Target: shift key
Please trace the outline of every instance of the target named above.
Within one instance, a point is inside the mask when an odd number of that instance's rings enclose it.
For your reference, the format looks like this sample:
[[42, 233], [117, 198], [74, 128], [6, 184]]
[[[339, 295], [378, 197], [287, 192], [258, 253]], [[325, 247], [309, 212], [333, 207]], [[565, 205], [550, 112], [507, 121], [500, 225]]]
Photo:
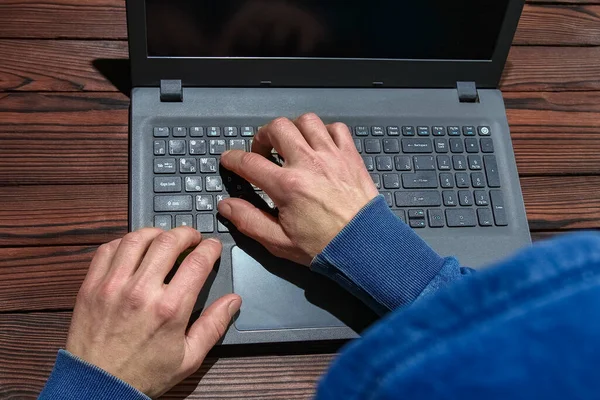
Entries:
[[402, 174], [402, 179], [403, 187], [407, 189], [434, 189], [438, 187], [438, 182], [436, 173], [432, 171], [431, 172], [425, 171], [420, 171], [415, 173], [406, 173]]
[[192, 211], [193, 205], [192, 196], [188, 195], [182, 196], [154, 196], [154, 211], [157, 212], [184, 211]]

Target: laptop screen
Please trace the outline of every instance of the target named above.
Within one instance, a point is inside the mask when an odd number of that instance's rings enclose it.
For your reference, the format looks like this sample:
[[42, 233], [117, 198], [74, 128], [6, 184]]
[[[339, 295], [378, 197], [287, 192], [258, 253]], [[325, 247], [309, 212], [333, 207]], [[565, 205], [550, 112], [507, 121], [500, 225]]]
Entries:
[[149, 57], [179, 57], [308, 58], [358, 59], [469, 60], [491, 60], [506, 13], [509, 0], [357, 0], [146, 0], [147, 48]]

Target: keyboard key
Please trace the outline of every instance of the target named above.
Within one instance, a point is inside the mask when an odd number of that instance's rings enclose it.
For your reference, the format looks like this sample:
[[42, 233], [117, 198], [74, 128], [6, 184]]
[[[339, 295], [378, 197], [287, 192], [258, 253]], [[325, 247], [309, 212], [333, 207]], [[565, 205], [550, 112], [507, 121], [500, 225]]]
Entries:
[[229, 127], [224, 127], [223, 131], [223, 135], [226, 137], [234, 137], [238, 135], [238, 129], [237, 127], [227, 126]]
[[373, 157], [369, 156], [363, 156], [363, 161], [367, 170], [370, 171], [374, 171], [374, 161]]
[[226, 194], [219, 194], [221, 195], [216, 195], [216, 199], [217, 207], [219, 203], [224, 200], [230, 198], [230, 195]]
[[176, 166], [174, 158], [158, 158], [154, 160], [154, 173], [159, 174], [170, 174], [176, 172]]
[[465, 146], [467, 153], [475, 153], [479, 152], [479, 147], [478, 140], [475, 138], [466, 138], [465, 141]]
[[458, 205], [457, 196], [455, 192], [453, 191], [443, 191], [443, 198], [444, 206], [451, 207], [457, 206]]
[[429, 136], [430, 134], [430, 128], [425, 126], [421, 126], [417, 127], [417, 132], [418, 136]]
[[455, 126], [452, 126], [448, 127], [448, 135], [451, 136], [460, 136], [461, 132], [460, 127]]
[[435, 126], [432, 128], [432, 132], [433, 136], [444, 136], [446, 135], [446, 131], [445, 127], [441, 126]]
[[205, 155], [207, 151], [206, 141], [204, 140], [191, 140], [189, 143], [189, 154], [192, 155]]
[[402, 174], [403, 187], [407, 189], [422, 188], [438, 188], [437, 175], [435, 172], [429, 172], [421, 171], [423, 172], [409, 173]]
[[458, 194], [459, 202], [461, 206], [472, 206], [473, 204], [473, 197], [470, 191], [459, 191]]
[[381, 183], [380, 176], [377, 174], [370, 174], [373, 181], [377, 189], [381, 189]]
[[402, 132], [403, 136], [415, 136], [415, 131], [414, 127], [410, 126], [406, 126], [402, 127]]
[[489, 155], [483, 156], [484, 162], [485, 170], [489, 187], [496, 188], [500, 187], [500, 178], [497, 164], [495, 156]]
[[398, 126], [391, 126], [387, 127], [387, 132], [388, 136], [399, 136], [400, 132], [400, 130]]
[[197, 171], [197, 162], [195, 158], [181, 158], [180, 161], [180, 173], [196, 173]]
[[173, 193], [181, 191], [181, 177], [154, 177], [154, 193]]
[[250, 137], [254, 136], [255, 130], [254, 132], [254, 127], [250, 126], [245, 126], [241, 128], [241, 136], [246, 137]]
[[369, 134], [369, 129], [365, 126], [357, 126], [355, 129], [355, 135], [358, 136], [368, 136]]
[[430, 156], [414, 156], [414, 165], [415, 171], [424, 171], [435, 170], [435, 162], [434, 157]]
[[451, 138], [450, 141], [450, 149], [452, 153], [463, 153], [464, 151], [464, 147], [462, 139], [456, 138]]
[[229, 142], [229, 150], [237, 150], [246, 151], [246, 144], [245, 140], [241, 139], [230, 139]]
[[463, 129], [463, 135], [466, 136], [475, 136], [475, 127], [471, 126], [464, 126]]
[[400, 187], [400, 180], [398, 174], [383, 174], [383, 184], [385, 189], [399, 189]]
[[258, 194], [267, 205], [268, 207], [272, 209], [276, 208], [274, 201], [266, 194], [264, 193]]
[[193, 137], [203, 137], [204, 135], [204, 131], [203, 127], [196, 126], [190, 128], [190, 136]]
[[392, 154], [396, 154], [400, 152], [399, 145], [399, 143], [397, 139], [384, 139], [383, 142], [383, 148], [385, 153]]
[[480, 141], [481, 149], [482, 153], [492, 153], [494, 152], [494, 148], [493, 141], [491, 138], [481, 138]]
[[420, 220], [410, 220], [409, 223], [411, 228], [424, 228], [426, 227], [426, 223], [424, 219]]
[[453, 162], [453, 166], [455, 170], [459, 171], [464, 170], [468, 169], [467, 168], [466, 160], [464, 156], [453, 156], [452, 158]]
[[486, 208], [484, 209], [478, 209], [477, 212], [479, 224], [481, 227], [493, 226], [493, 218], [491, 210], [490, 210]]
[[442, 171], [447, 171], [451, 170], [451, 161], [449, 156], [437, 156], [437, 165], [439, 170]]
[[438, 138], [434, 140], [434, 146], [437, 154], [438, 153], [448, 153], [449, 149], [448, 145], [448, 141], [445, 139]]
[[184, 140], [170, 140], [169, 143], [169, 154], [172, 155], [185, 155], [186, 153], [186, 141]]
[[363, 152], [362, 145], [362, 140], [360, 139], [354, 139], [354, 143], [356, 148], [359, 154]]
[[155, 140], [153, 144], [154, 151], [154, 155], [165, 155], [166, 153], [166, 142], [163, 140]]
[[422, 209], [412, 209], [414, 210], [409, 210], [408, 215], [409, 219], [424, 219], [425, 217], [425, 211]]
[[154, 218], [154, 227], [159, 228], [165, 230], [171, 230], [172, 228], [172, 219], [170, 215], [156, 215]]
[[406, 215], [404, 210], [392, 210], [392, 211], [402, 222], [406, 223]]
[[219, 127], [211, 126], [213, 127], [208, 127], [206, 131], [206, 136], [211, 137], [218, 137], [221, 135], [221, 131], [220, 127]]
[[477, 223], [474, 209], [467, 208], [459, 209], [445, 209], [446, 217], [446, 222], [449, 227], [476, 227]]
[[154, 137], [168, 137], [169, 135], [169, 128], [167, 127], [154, 127], [153, 132]]
[[201, 158], [199, 159], [200, 167], [200, 172], [203, 173], [216, 173], [217, 171], [218, 166], [217, 159], [215, 158]]
[[196, 199], [196, 210], [199, 211], [212, 211], [214, 208], [213, 200], [213, 196], [211, 195], [197, 195], [195, 201]]
[[439, 192], [435, 191], [426, 191], [408, 192], [404, 191], [402, 192], [395, 192], [395, 201], [397, 207], [437, 207], [441, 206], [441, 197]]
[[210, 140], [209, 143], [209, 150], [211, 155], [219, 155], [225, 152], [226, 150], [226, 141], [224, 140]]
[[481, 170], [482, 168], [482, 164], [481, 157], [477, 155], [469, 155], [468, 158], [469, 169], [474, 170]]
[[476, 206], [489, 206], [489, 200], [488, 196], [486, 192], [482, 190], [478, 190], [474, 192], [475, 202]]
[[411, 166], [412, 164], [411, 157], [409, 156], [395, 156], [394, 159], [395, 167], [397, 171], [410, 171], [412, 170]]
[[181, 196], [154, 196], [154, 212], [163, 212], [186, 211], [192, 211], [193, 206], [192, 203], [192, 196], [185, 195]]
[[381, 142], [377, 139], [365, 139], [364, 144], [365, 142], [365, 152], [369, 154], [374, 154], [381, 153]]
[[202, 177], [198, 176], [187, 176], [189, 177], [185, 177], [185, 188], [186, 192], [201, 192], [202, 190]]
[[393, 169], [393, 164], [392, 157], [388, 156], [380, 156], [376, 157], [376, 162], [377, 170], [380, 171], [392, 171]]
[[432, 209], [428, 210], [428, 216], [429, 226], [432, 228], [441, 228], [445, 226], [445, 220], [443, 211], [439, 209]]
[[220, 233], [224, 233], [229, 232], [229, 227], [228, 229], [229, 222], [227, 221], [222, 222], [218, 217], [217, 220], [217, 231]]
[[373, 136], [383, 136], [385, 131], [383, 127], [379, 126], [373, 126], [371, 130]]
[[381, 193], [384, 197], [389, 207], [393, 207], [393, 198], [391, 193], [389, 192], [385, 192]]
[[207, 176], [205, 182], [205, 190], [208, 192], [219, 192], [223, 191], [223, 185], [222, 178], [219, 176]]
[[479, 126], [478, 128], [478, 132], [480, 136], [489, 136], [491, 135], [491, 131], [490, 127], [486, 126]]
[[503, 195], [501, 191], [497, 190], [491, 190], [490, 193], [492, 208], [496, 225], [501, 226], [507, 226], [508, 222], [505, 208], [504, 203]]
[[173, 137], [186, 137], [187, 133], [187, 129], [184, 127], [174, 127], [173, 130]]
[[485, 186], [485, 178], [482, 172], [476, 172], [475, 173], [471, 173], [471, 183], [473, 188], [484, 188]]
[[433, 148], [431, 139], [422, 138], [424, 139], [402, 139], [402, 148], [403, 152], [407, 154], [416, 153], [433, 153]]
[[191, 215], [177, 215], [175, 219], [175, 226], [177, 227], [186, 226], [194, 228], [193, 227], [193, 216]]
[[214, 231], [214, 218], [212, 214], [198, 214], [196, 218], [196, 228], [199, 232], [204, 233], [213, 233]]
[[459, 172], [458, 174], [457, 172], [455, 176], [456, 180], [456, 184], [458, 188], [469, 188], [470, 186], [470, 182], [468, 174]]
[[443, 188], [453, 188], [454, 186], [454, 178], [452, 174], [450, 173], [441, 173], [440, 176], [440, 186]]

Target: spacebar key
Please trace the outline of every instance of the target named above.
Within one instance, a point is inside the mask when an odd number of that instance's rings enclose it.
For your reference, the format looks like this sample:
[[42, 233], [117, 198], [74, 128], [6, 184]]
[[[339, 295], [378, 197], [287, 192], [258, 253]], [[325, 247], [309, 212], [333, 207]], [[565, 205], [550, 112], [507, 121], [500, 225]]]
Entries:
[[395, 192], [396, 207], [437, 207], [441, 206], [441, 197], [439, 192], [433, 191], [405, 192]]
[[154, 212], [179, 211], [192, 211], [193, 205], [192, 196], [154, 196]]

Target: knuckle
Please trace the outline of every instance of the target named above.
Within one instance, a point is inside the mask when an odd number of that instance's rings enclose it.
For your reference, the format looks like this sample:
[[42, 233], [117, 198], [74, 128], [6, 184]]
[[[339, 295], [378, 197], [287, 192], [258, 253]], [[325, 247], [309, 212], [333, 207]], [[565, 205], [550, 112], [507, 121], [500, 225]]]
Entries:
[[156, 309], [156, 314], [158, 318], [162, 321], [169, 321], [173, 319], [177, 318], [179, 312], [179, 308], [177, 304], [171, 301], [162, 301], [157, 304]]
[[241, 154], [239, 166], [243, 169], [249, 169], [253, 167], [257, 166], [257, 160], [253, 153], [246, 153], [248, 152]]
[[289, 173], [282, 176], [280, 182], [281, 187], [284, 192], [294, 192], [298, 190], [298, 189], [304, 185], [301, 178], [295, 174]]
[[331, 123], [330, 127], [334, 132], [342, 134], [348, 134], [349, 132], [347, 125], [341, 122], [336, 122], [332, 124]]
[[129, 309], [140, 309], [146, 304], [147, 300], [147, 290], [139, 284], [134, 284], [129, 287], [124, 296], [125, 303]]
[[142, 244], [144, 240], [144, 236], [142, 232], [140, 231], [135, 231], [137, 232], [133, 232], [126, 234], [122, 240], [123, 245], [126, 246], [136, 247]]
[[110, 254], [116, 250], [121, 240], [117, 239], [99, 246], [96, 252], [97, 255], [106, 255]]
[[279, 117], [274, 120], [268, 125], [268, 128], [272, 128], [276, 130], [287, 127], [292, 122], [287, 118], [283, 117]]
[[311, 123], [320, 122], [320, 118], [314, 113], [310, 112], [311, 113], [306, 113], [302, 115], [298, 118], [298, 122], [301, 123]]
[[214, 262], [205, 252], [191, 252], [186, 258], [188, 263], [194, 270], [201, 271], [211, 268]]
[[156, 239], [157, 243], [162, 246], [165, 247], [169, 248], [173, 247], [177, 244], [178, 240], [177, 235], [172, 232], [173, 231], [167, 231], [169, 232], [164, 232], [159, 235]]
[[98, 287], [97, 297], [100, 302], [105, 303], [111, 302], [118, 296], [119, 290], [119, 286], [115, 280], [108, 280], [100, 285], [99, 289]]

